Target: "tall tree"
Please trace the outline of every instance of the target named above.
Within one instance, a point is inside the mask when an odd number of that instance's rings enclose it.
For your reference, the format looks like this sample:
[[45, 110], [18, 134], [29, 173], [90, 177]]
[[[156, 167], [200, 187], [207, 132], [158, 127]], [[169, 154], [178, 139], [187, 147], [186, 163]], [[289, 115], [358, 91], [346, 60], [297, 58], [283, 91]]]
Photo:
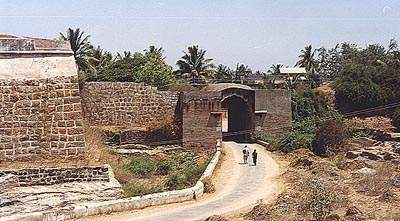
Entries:
[[90, 63], [96, 59], [91, 56], [91, 52], [93, 48], [89, 41], [89, 39], [90, 35], [85, 35], [85, 33], [78, 28], [74, 30], [74, 29], [69, 28], [66, 32], [66, 34], [60, 33], [61, 40], [62, 39], [70, 42], [71, 48], [74, 54], [74, 57], [78, 66], [79, 70], [82, 71], [86, 72], [88, 71], [93, 72], [93, 67]]
[[234, 78], [234, 72], [228, 67], [222, 64], [219, 64], [215, 72], [214, 78], [219, 82], [231, 82]]
[[304, 67], [306, 70], [307, 71], [314, 74], [318, 66], [318, 64], [314, 57], [316, 52], [315, 48], [314, 50], [313, 50], [311, 45], [305, 46], [305, 48], [301, 50], [301, 54], [299, 56], [299, 60], [296, 64], [295, 66]]
[[113, 60], [113, 55], [109, 52], [103, 49], [99, 46], [96, 48], [92, 49], [91, 54], [92, 57], [96, 59], [95, 60], [91, 62], [97, 73], [101, 68], [102, 68], [110, 64]]
[[305, 48], [301, 50], [301, 54], [299, 56], [299, 60], [296, 64], [295, 66], [303, 67], [306, 69], [307, 73], [307, 78], [309, 81], [312, 88], [319, 86], [320, 82], [320, 77], [318, 74], [319, 64], [317, 60], [315, 58], [315, 53], [318, 51], [315, 49], [313, 50], [311, 45], [307, 45], [309, 46], [305, 46]]
[[118, 52], [115, 59], [117, 60], [121, 60], [125, 59], [132, 58], [132, 53], [129, 51], [123, 51], [123, 52], [122, 54]]
[[249, 76], [252, 72], [252, 71], [248, 66], [248, 65], [238, 63], [236, 66], [235, 75], [235, 80], [241, 83], [243, 83], [245, 77]]
[[176, 63], [179, 69], [176, 72], [177, 76], [181, 78], [189, 80], [191, 84], [198, 83], [203, 83], [207, 82], [209, 78], [213, 75], [214, 67], [215, 67], [212, 61], [213, 59], [205, 57], [206, 50], [200, 49], [198, 45], [188, 46], [188, 51], [184, 52], [184, 56], [182, 56], [180, 60]]
[[144, 50], [146, 56], [149, 57], [153, 57], [157, 59], [163, 60], [166, 58], [163, 55], [165, 51], [164, 50], [162, 47], [158, 48], [153, 45], [149, 46], [149, 48]]
[[280, 68], [284, 67], [283, 66], [282, 64], [273, 64], [267, 72], [268, 74], [275, 75], [279, 75], [280, 73]]

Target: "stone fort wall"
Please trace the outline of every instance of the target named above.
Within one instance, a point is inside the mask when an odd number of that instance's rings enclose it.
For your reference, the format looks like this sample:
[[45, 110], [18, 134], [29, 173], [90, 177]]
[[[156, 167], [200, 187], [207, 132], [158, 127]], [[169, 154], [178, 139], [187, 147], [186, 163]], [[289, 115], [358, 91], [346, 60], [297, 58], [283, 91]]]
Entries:
[[161, 121], [168, 116], [172, 117], [175, 116], [179, 98], [179, 92], [163, 91], [158, 91], [156, 87], [146, 86], [140, 83], [124, 82], [88, 82], [82, 87], [81, 92], [82, 103], [85, 120], [91, 125], [96, 126], [113, 126], [145, 128], [152, 122], [157, 121]]
[[85, 151], [85, 147], [82, 123], [82, 114], [79, 93], [79, 88], [76, 76], [68, 76], [43, 79], [17, 80], [0, 80], [0, 161], [27, 161], [48, 159], [51, 160], [63, 158], [77, 158], [83, 155]]
[[98, 166], [92, 167], [86, 166], [88, 167], [64, 168], [30, 168], [15, 170], [6, 170], [0, 171], [0, 178], [8, 175], [12, 176], [11, 182], [9, 186], [22, 186], [45, 185], [50, 185], [71, 182], [82, 182], [103, 181], [107, 182], [110, 181], [109, 168], [108, 166]]
[[[268, 90], [255, 90], [256, 107], [255, 122], [255, 129], [264, 131], [268, 134], [275, 135], [283, 135], [291, 129], [292, 125], [291, 97], [290, 91], [282, 89], [272, 89]], [[256, 113], [259, 111], [264, 113]]]
[[21, 38], [10, 36], [0, 37], [0, 163], [6, 161], [54, 161], [76, 159], [84, 157], [85, 149], [83, 123], [76, 63], [68, 42], [64, 41], [33, 38]]

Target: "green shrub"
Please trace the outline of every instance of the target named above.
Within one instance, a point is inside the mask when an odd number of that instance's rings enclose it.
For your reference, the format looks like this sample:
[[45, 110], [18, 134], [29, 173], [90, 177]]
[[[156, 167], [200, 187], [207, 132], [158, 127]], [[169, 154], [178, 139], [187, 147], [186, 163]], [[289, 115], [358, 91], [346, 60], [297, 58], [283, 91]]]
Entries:
[[365, 130], [361, 130], [359, 131], [355, 131], [351, 132], [351, 136], [355, 138], [366, 137], [370, 136], [369, 135], [369, 131]]
[[142, 195], [160, 192], [164, 191], [162, 187], [158, 185], [152, 186], [141, 184], [134, 183], [130, 183], [122, 186], [122, 187], [124, 191], [124, 195], [128, 197], [135, 196], [142, 196]]
[[287, 153], [300, 148], [310, 148], [312, 147], [312, 143], [315, 137], [315, 135], [314, 134], [304, 133], [300, 131], [292, 131], [288, 133], [287, 133], [281, 141], [280, 139], [279, 146], [280, 150], [286, 153]]
[[156, 162], [156, 174], [159, 175], [167, 175], [173, 170], [175, 166], [173, 162], [169, 159], [162, 159]]
[[327, 98], [326, 100], [325, 96], [317, 91], [311, 90], [307, 90], [302, 93], [298, 94], [294, 94], [292, 97], [292, 115], [295, 121], [301, 120], [305, 118], [322, 116], [328, 109]]
[[155, 170], [155, 163], [153, 159], [149, 157], [142, 156], [138, 156], [133, 159], [126, 165], [126, 169], [136, 176], [141, 178], [146, 177], [147, 177], [153, 174]]
[[253, 140], [260, 140], [268, 143], [273, 147], [274, 147], [278, 146], [279, 140], [278, 138], [274, 137], [269, 135], [263, 131], [259, 130], [257, 130], [253, 132], [252, 137]]
[[168, 190], [173, 190], [180, 189], [184, 188], [184, 178], [181, 174], [177, 173], [173, 173], [169, 175], [165, 183], [165, 187], [166, 186]]
[[345, 128], [343, 123], [339, 121], [335, 120], [328, 120], [321, 123], [316, 132], [316, 138], [313, 144], [313, 152], [318, 155], [323, 156], [329, 155], [333, 153], [337, 153], [343, 145], [348, 135], [347, 129]]
[[398, 108], [395, 112], [392, 117], [392, 122], [395, 127], [399, 130], [400, 130], [400, 108]]
[[327, 185], [326, 183], [319, 179], [313, 179], [305, 182], [304, 187], [306, 188], [305, 193], [305, 198], [303, 199], [304, 205], [313, 215], [314, 219], [317, 221], [325, 221], [326, 217], [330, 215], [333, 209], [333, 206], [338, 198], [332, 188]]
[[197, 181], [202, 175], [207, 165], [207, 163], [201, 164], [203, 165], [198, 165], [197, 163], [192, 161], [193, 162], [186, 162], [183, 167], [182, 172], [183, 175], [185, 180], [184, 180], [187, 185], [194, 185]]
[[343, 109], [351, 110], [367, 108], [373, 107], [381, 104], [381, 90], [380, 85], [373, 81], [373, 75], [369, 69], [365, 65], [359, 64], [347, 64], [342, 71], [335, 81], [334, 86], [337, 105]]

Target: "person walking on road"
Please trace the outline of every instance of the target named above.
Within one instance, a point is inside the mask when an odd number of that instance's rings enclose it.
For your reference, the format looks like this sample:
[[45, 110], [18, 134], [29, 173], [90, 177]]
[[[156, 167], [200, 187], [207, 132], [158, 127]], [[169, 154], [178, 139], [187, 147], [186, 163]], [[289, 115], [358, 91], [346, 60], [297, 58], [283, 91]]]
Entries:
[[256, 166], [257, 162], [257, 158], [258, 152], [257, 154], [256, 150], [255, 148], [252, 154], [252, 157], [254, 166]]
[[248, 147], [246, 146], [248, 145], [245, 145], [242, 151], [243, 152], [243, 156], [244, 164], [247, 164], [247, 161], [250, 154], [250, 151]]

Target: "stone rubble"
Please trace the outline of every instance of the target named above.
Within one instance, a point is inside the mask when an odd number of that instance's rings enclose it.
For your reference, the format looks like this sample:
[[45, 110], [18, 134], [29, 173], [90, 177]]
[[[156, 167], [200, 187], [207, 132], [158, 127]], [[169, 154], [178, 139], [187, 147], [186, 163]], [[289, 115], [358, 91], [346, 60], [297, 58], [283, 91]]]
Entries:
[[[362, 145], [356, 150], [351, 150], [346, 153], [346, 158], [353, 160], [360, 158], [360, 157], [375, 161], [385, 161], [400, 160], [400, 142], [392, 141], [384, 141], [382, 142], [380, 141], [370, 142], [362, 142], [369, 145]], [[361, 141], [360, 143], [360, 139], [359, 137], [355, 143], [358, 144], [362, 143]], [[366, 141], [367, 139], [372, 140], [368, 138], [364, 138], [363, 141]]]

